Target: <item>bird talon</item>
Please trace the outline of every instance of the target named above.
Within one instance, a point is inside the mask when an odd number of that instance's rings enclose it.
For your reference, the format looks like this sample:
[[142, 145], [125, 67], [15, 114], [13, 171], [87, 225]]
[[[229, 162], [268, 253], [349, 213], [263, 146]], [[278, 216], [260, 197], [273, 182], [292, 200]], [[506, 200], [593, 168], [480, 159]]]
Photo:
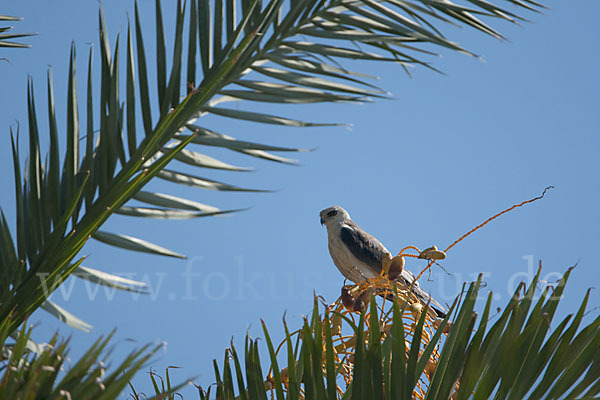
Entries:
[[[411, 295], [415, 295], [424, 303], [431, 302], [435, 307], [439, 304], [419, 287], [410, 271], [404, 271], [405, 260], [402, 252], [397, 256], [393, 258], [384, 245], [353, 222], [348, 213], [342, 208], [337, 206], [324, 209], [320, 213], [320, 222], [327, 227], [329, 251], [334, 263], [344, 277], [355, 283], [360, 283], [353, 287], [344, 286], [342, 294], [342, 300], [347, 309], [361, 309], [368, 304], [369, 295], [362, 296], [365, 289], [383, 286], [389, 282], [381, 282], [382, 277], [410, 287]], [[418, 257], [433, 260], [440, 260], [446, 257], [445, 253], [433, 246], [421, 252], [417, 247], [413, 248], [420, 253]], [[443, 311], [432, 308], [439, 315], [444, 315]], [[409, 254], [405, 256], [415, 256]]]

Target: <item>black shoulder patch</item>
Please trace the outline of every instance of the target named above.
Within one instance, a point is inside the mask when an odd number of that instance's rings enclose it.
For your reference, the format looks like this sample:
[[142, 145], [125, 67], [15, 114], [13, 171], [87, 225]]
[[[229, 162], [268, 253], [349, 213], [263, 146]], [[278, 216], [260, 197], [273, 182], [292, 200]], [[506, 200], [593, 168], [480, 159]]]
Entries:
[[349, 226], [342, 226], [340, 230], [340, 237], [342, 241], [356, 258], [367, 265], [379, 274], [381, 268], [383, 257], [386, 251], [382, 244], [377, 239], [361, 230], [357, 227]]

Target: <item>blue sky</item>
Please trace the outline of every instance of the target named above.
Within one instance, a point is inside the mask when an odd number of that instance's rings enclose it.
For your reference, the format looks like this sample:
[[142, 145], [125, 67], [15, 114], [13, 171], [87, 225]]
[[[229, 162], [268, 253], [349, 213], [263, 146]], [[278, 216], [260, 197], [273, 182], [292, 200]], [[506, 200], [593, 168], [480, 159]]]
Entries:
[[[381, 240], [394, 253], [407, 245], [444, 247], [496, 212], [541, 193], [547, 185], [557, 186], [544, 199], [503, 216], [452, 249], [443, 265], [452, 275], [435, 268], [429, 283], [425, 278], [421, 285], [443, 303], [451, 302], [463, 283], [484, 271], [488, 290], [495, 291], [495, 306], [504, 306], [517, 282], [528, 278], [541, 258], [543, 265], [542, 277], [552, 282], [569, 267], [578, 263], [567, 290], [560, 316], [573, 311], [588, 288], [600, 286], [596, 248], [600, 235], [599, 188], [600, 81], [598, 77], [600, 27], [596, 22], [600, 3], [578, 0], [568, 2], [550, 1], [544, 15], [527, 15], [534, 22], [516, 26], [494, 23], [510, 41], [501, 42], [471, 30], [444, 27], [448, 36], [484, 58], [485, 62], [449, 51], [432, 61], [445, 75], [417, 67], [409, 79], [398, 65], [362, 64], [356, 67], [381, 77], [378, 84], [393, 93], [394, 99], [361, 105], [291, 106], [275, 108], [281, 114], [323, 122], [348, 122], [353, 128], [284, 128], [212, 118], [208, 126], [239, 138], [273, 144], [317, 149], [297, 155], [302, 164], [296, 168], [214, 150], [206, 153], [237, 165], [254, 166], [255, 173], [207, 172], [205, 176], [235, 184], [277, 190], [269, 194], [220, 193], [179, 187], [159, 181], [151, 183], [149, 189], [178, 195], [223, 208], [252, 207], [248, 211], [229, 217], [182, 221], [149, 221], [119, 216], [112, 217], [103, 229], [143, 238], [189, 256], [184, 261], [123, 251], [97, 243], [89, 243], [82, 253], [89, 256], [86, 265], [116, 273], [131, 274], [154, 285], [154, 295], [134, 298], [128, 293], [106, 294], [101, 287], [92, 300], [83, 281], [75, 281], [68, 296], [57, 292], [52, 299], [95, 327], [90, 335], [72, 329], [41, 313], [32, 316], [37, 340], [44, 341], [55, 331], [73, 338], [73, 356], [80, 354], [92, 341], [116, 328], [115, 355], [122, 356], [137, 344], [168, 342], [166, 349], [151, 365], [159, 371], [170, 365], [180, 366], [174, 380], [195, 376], [198, 384], [212, 383], [212, 358], [221, 359], [232, 337], [241, 342], [247, 330], [257, 338], [262, 317], [277, 337], [281, 337], [281, 318], [286, 311], [290, 326], [300, 325], [302, 315], [311, 311], [313, 291], [332, 303], [337, 297], [343, 280], [328, 256], [325, 229], [319, 225], [318, 212], [329, 205], [343, 205], [357, 223]], [[26, 76], [34, 78], [41, 121], [45, 125], [45, 78], [48, 65], [54, 68], [58, 113], [63, 128], [69, 44], [74, 39], [78, 52], [80, 89], [83, 85], [89, 42], [97, 43], [97, 2], [53, 2], [14, 1], [3, 4], [0, 13], [25, 17], [15, 29], [41, 33], [27, 40], [32, 49], [0, 51], [12, 63], [0, 62], [4, 85], [0, 93], [0, 184], [5, 188], [0, 195], [0, 204], [10, 221], [14, 221], [13, 181], [8, 129], [18, 121], [26, 133]], [[131, 3], [105, 2], [105, 12], [113, 44], [117, 33], [126, 34], [127, 13], [132, 14]], [[153, 6], [148, 2], [140, 7], [147, 27], [153, 27]], [[596, 318], [600, 299], [597, 289], [592, 291], [589, 318]], [[135, 379], [136, 388], [149, 389], [149, 380], [142, 374]], [[172, 11], [165, 1], [169, 29], [173, 29]], [[406, 266], [417, 271], [424, 265], [410, 261]], [[240, 110], [259, 106], [242, 104]]]

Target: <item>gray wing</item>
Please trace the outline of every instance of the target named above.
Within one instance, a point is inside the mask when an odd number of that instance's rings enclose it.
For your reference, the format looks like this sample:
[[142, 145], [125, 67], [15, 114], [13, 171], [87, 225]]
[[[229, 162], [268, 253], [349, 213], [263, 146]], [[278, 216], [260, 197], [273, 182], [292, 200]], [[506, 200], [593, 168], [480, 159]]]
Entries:
[[[419, 286], [418, 282], [416, 282], [413, 287], [412, 291], [419, 300], [425, 305], [429, 303], [430, 307], [435, 313], [439, 318], [444, 318], [446, 314], [444, 310], [444, 307], [440, 304]], [[407, 286], [411, 285], [415, 279], [415, 277], [408, 269], [404, 269], [401, 274], [396, 280]]]
[[[354, 256], [360, 261], [369, 267], [378, 274], [381, 272], [383, 258], [389, 252], [378, 240], [353, 223], [347, 223], [340, 228], [340, 237], [342, 241]], [[413, 287], [412, 291], [425, 306], [428, 303], [438, 317], [442, 318], [445, 317], [444, 308], [426, 292], [418, 286], [418, 281]], [[414, 275], [409, 270], [404, 269], [402, 273], [396, 280], [408, 287], [412, 284], [415, 279]]]
[[347, 223], [340, 228], [340, 238], [345, 245], [356, 258], [370, 268], [376, 273], [381, 273], [382, 261], [388, 252], [386, 248], [375, 238], [353, 223]]

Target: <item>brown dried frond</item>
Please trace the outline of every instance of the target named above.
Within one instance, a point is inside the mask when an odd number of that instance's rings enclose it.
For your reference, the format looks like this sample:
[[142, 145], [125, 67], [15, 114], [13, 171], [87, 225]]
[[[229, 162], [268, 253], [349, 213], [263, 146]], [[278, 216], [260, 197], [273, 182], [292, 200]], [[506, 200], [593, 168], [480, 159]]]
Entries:
[[[354, 325], [358, 325], [357, 320], [359, 314], [366, 311], [365, 319], [366, 329], [362, 336], [367, 345], [370, 320], [369, 304], [373, 295], [377, 304], [379, 325], [381, 333], [381, 341], [385, 340], [391, 329], [393, 321], [393, 304], [397, 303], [402, 311], [402, 320], [405, 337], [405, 347], [408, 355], [417, 323], [423, 312], [425, 312], [423, 331], [421, 335], [419, 357], [432, 339], [441, 322], [434, 311], [416, 297], [409, 286], [404, 285], [396, 280], [404, 268], [405, 257], [429, 260], [428, 264], [416, 278], [415, 282], [421, 278], [425, 271], [429, 270], [434, 262], [445, 259], [448, 251], [467, 237], [498, 217], [510, 211], [543, 198], [548, 190], [554, 188], [550, 186], [539, 196], [514, 205], [492, 216], [463, 235], [442, 251], [434, 245], [422, 251], [417, 246], [405, 246], [395, 257], [384, 260], [381, 275], [377, 278], [367, 279], [354, 285], [346, 285], [342, 287], [341, 296], [332, 304], [328, 306], [329, 322], [333, 342], [334, 362], [346, 387], [352, 382], [352, 378], [357, 338], [353, 330], [344, 317], [352, 321]], [[439, 343], [438, 343], [425, 367], [423, 376], [421, 376], [413, 392], [413, 399], [424, 399], [439, 360]], [[289, 382], [289, 375], [286, 367], [281, 372], [282, 382], [286, 388]], [[323, 372], [326, 373], [325, 348], [325, 340], [323, 340]], [[452, 323], [448, 321], [442, 334], [447, 335], [452, 327]], [[341, 400], [345, 388], [337, 386], [337, 395]], [[272, 386], [274, 382], [271, 371], [267, 377], [267, 383]], [[277, 354], [286, 342], [285, 339], [276, 349]], [[300, 396], [304, 399], [304, 391], [300, 388]], [[300, 331], [294, 331], [291, 336], [298, 335]], [[460, 385], [456, 382], [456, 392]], [[323, 318], [322, 325], [327, 322]], [[412, 249], [416, 254], [409, 253]], [[272, 399], [275, 394], [271, 391]], [[324, 325], [321, 332], [325, 332]]]

